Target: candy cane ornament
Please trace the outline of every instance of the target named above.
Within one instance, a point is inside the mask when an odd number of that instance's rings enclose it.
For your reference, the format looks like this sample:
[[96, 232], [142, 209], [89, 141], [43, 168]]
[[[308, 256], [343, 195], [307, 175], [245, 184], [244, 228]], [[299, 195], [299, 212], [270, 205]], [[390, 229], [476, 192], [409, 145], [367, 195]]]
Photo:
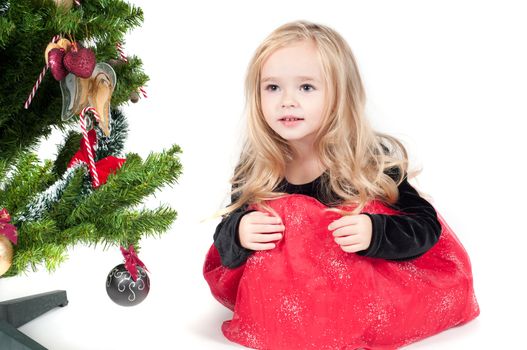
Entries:
[[[35, 84], [32, 89], [32, 90], [24, 104], [24, 109], [28, 109], [42, 81], [46, 73], [49, 68], [49, 63], [47, 63], [42, 70]], [[50, 42], [55, 43], [60, 39], [60, 35], [55, 35]]]
[[80, 114], [80, 124], [82, 132], [83, 138], [88, 154], [88, 166], [92, 179], [92, 184], [94, 188], [100, 187], [100, 184], [97, 170], [96, 169], [92, 148], [89, 141], [85, 118], [87, 112], [92, 112], [98, 122], [100, 118], [94, 107], [88, 106], [83, 109]]
[[120, 59], [124, 61], [124, 62], [128, 62], [128, 61], [121, 44], [117, 42], [116, 47], [119, 54]]

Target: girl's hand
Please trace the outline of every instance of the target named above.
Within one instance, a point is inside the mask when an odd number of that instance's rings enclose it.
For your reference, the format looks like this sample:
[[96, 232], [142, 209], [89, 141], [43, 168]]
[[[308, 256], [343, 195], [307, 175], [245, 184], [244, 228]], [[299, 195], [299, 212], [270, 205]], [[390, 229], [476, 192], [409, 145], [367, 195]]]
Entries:
[[279, 240], [283, 237], [283, 232], [285, 228], [280, 218], [260, 211], [254, 211], [243, 216], [239, 225], [239, 237], [240, 243], [244, 248], [254, 250], [267, 250], [275, 248], [276, 244], [271, 242]]
[[335, 237], [335, 241], [344, 252], [356, 252], [366, 250], [370, 245], [372, 237], [372, 222], [368, 215], [360, 214], [358, 215], [348, 215], [334, 221], [328, 226], [328, 230], [333, 231], [333, 236]]

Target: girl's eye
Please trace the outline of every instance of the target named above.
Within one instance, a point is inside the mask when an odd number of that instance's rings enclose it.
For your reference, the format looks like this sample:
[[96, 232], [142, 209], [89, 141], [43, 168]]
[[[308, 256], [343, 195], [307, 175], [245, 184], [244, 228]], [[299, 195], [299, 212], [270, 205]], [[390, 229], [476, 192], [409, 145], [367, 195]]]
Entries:
[[278, 85], [272, 84], [270, 84], [265, 87], [265, 90], [270, 91], [277, 91], [279, 89]]
[[304, 84], [302, 85], [301, 86], [301, 90], [306, 92], [315, 90], [314, 86], [310, 84]]

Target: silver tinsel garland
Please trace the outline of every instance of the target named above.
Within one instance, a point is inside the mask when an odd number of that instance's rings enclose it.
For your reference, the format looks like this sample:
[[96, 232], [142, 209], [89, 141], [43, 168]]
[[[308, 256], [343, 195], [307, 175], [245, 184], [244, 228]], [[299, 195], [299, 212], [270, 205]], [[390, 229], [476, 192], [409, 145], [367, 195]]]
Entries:
[[86, 168], [85, 172], [87, 177], [87, 167], [85, 163], [78, 163], [66, 170], [62, 177], [44, 191], [37, 195], [34, 199], [30, 201], [23, 212], [15, 217], [14, 221], [20, 224], [21, 223], [39, 220], [44, 215], [45, 211], [49, 210], [53, 204], [59, 201], [65, 189], [73, 177], [76, 170], [81, 167]]

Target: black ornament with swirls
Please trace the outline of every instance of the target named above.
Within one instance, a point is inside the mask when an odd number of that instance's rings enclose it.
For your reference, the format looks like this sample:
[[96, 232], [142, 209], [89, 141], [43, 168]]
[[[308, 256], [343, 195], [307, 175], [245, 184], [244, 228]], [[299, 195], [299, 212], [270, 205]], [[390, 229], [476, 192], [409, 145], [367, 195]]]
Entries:
[[107, 293], [111, 300], [117, 304], [123, 306], [133, 306], [137, 305], [143, 301], [149, 293], [150, 285], [149, 277], [144, 269], [139, 266], [137, 266], [138, 275], [136, 281], [133, 281], [130, 272], [126, 269], [124, 264], [120, 264], [111, 270], [107, 278], [106, 285]]

